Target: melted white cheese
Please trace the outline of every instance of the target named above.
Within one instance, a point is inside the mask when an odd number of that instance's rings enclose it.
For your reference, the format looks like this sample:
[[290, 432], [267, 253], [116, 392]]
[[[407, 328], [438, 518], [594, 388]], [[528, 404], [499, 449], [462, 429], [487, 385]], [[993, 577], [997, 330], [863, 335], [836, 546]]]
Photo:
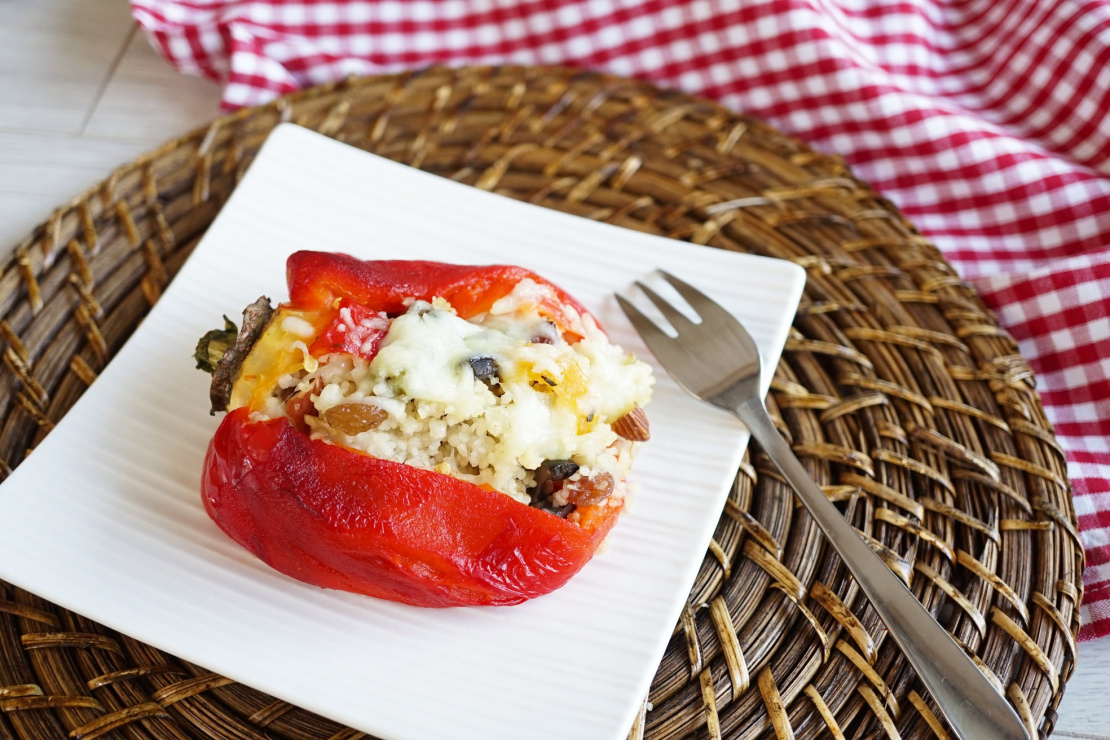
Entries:
[[473, 375], [467, 360], [474, 353], [466, 339], [481, 332], [481, 328], [460, 318], [450, 311], [430, 308], [428, 304], [418, 303], [406, 313], [394, 320], [370, 366], [371, 373], [394, 381], [394, 386], [409, 398], [444, 403], [463, 401], [473, 383]]

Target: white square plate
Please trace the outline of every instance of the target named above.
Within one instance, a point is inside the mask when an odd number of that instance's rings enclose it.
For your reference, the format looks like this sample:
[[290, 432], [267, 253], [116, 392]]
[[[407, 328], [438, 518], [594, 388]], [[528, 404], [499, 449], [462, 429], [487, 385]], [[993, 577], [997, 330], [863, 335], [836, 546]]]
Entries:
[[739, 422], [684, 395], [658, 366], [655, 400], [648, 408], [653, 434], [632, 470], [640, 489], [603, 550], [566, 588], [514, 608], [421, 609], [308, 586], [273, 571], [229, 540], [206, 516], [199, 495], [199, 476], [206, 447], [220, 419], [208, 416], [207, 375], [194, 369], [191, 356], [197, 337], [262, 294], [285, 300], [284, 259], [299, 248], [341, 251], [363, 258], [410, 258], [474, 264], [507, 263], [528, 267], [567, 289], [595, 314], [618, 344], [655, 363], [611, 296], [659, 266], [709, 292], [745, 322], [771, 368], [777, 363], [806, 278], [796, 264], [678, 243], [513, 201], [384, 160], [297, 127], [279, 126], [193, 255], [124, 348], [53, 432], [0, 488], [6, 527], [0, 546], [0, 577], [121, 632], [293, 703], [384, 738], [561, 738], [616, 740], [625, 736], [651, 680], [707, 547], [748, 437]]

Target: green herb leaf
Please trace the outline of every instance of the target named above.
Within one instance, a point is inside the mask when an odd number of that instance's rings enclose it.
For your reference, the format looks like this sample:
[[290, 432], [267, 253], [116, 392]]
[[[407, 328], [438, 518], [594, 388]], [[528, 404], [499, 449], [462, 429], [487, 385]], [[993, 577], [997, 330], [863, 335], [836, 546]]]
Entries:
[[236, 325], [224, 315], [225, 328], [210, 331], [199, 339], [194, 356], [197, 362], [196, 368], [211, 374], [215, 372], [217, 364], [227, 350], [234, 345], [238, 332]]

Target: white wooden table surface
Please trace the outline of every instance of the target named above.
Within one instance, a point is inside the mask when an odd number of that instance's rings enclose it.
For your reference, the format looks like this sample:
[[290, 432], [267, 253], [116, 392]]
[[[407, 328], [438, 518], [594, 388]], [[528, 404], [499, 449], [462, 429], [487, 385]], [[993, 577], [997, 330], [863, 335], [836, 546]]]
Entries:
[[[218, 114], [219, 89], [207, 81], [180, 75], [161, 60], [135, 28], [125, 0], [0, 0], [0, 260], [57, 206], [103, 179], [117, 166], [164, 141], [201, 124]], [[1110, 740], [1110, 638], [1079, 644], [1079, 668], [1066, 687], [1054, 737]]]

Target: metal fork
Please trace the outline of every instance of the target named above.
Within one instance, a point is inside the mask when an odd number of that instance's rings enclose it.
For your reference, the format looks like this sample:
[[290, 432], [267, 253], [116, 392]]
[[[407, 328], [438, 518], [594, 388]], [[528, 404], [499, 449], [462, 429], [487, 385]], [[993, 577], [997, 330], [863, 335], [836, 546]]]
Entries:
[[624, 312], [668, 373], [691, 395], [738, 416], [794, 489], [825, 536], [829, 539], [927, 688], [957, 736], [963, 740], [1029, 740], [1028, 732], [1012, 707], [897, 576], [878, 557], [812, 479], [775, 428], [763, 406], [760, 390], [761, 361], [757, 346], [738, 320], [698, 290], [665, 272], [658, 271], [701, 318], [700, 324], [692, 321], [646, 285], [636, 283], [678, 334], [672, 339], [621, 295], [616, 296]]

